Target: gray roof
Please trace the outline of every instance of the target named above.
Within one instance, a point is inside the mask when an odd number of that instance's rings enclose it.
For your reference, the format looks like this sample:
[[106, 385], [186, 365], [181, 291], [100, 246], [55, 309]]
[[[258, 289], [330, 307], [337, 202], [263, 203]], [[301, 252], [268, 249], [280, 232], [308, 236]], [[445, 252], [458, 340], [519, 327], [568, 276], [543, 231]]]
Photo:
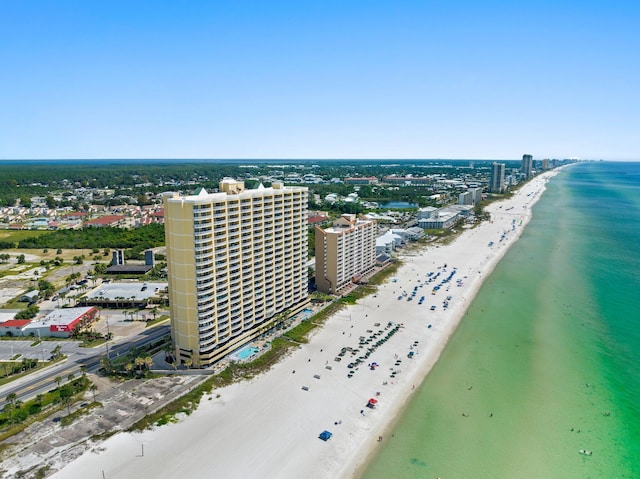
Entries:
[[122, 282], [104, 283], [90, 292], [86, 296], [86, 300], [95, 300], [102, 297], [106, 300], [115, 300], [116, 298], [133, 299], [138, 301], [157, 296], [163, 289], [167, 287], [167, 283], [159, 282], [148, 282], [132, 281], [126, 282]]

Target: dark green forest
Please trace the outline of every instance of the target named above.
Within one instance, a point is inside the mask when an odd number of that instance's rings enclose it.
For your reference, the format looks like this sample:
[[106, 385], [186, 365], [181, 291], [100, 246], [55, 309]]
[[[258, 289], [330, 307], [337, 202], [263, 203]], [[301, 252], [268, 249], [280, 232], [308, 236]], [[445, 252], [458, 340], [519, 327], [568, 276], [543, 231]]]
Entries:
[[[68, 191], [72, 188], [108, 188], [116, 190], [116, 194], [158, 193], [175, 189], [170, 184], [191, 182], [188, 188], [194, 190], [200, 186], [213, 190], [224, 177], [249, 180], [267, 176], [284, 176], [289, 173], [320, 175], [328, 179], [352, 176], [375, 176], [379, 178], [392, 174], [422, 176], [437, 174], [454, 175], [466, 175], [472, 178], [486, 178], [492, 162], [475, 160], [473, 168], [469, 168], [469, 160], [273, 160], [239, 160], [226, 162], [218, 160], [114, 160], [56, 161], [35, 160], [31, 161], [0, 161], [0, 206], [14, 205], [19, 198], [27, 206], [31, 196], [50, 196], [53, 192]], [[388, 198], [405, 200], [420, 195], [422, 191], [387, 190], [381, 187], [373, 191], [364, 189], [362, 199]], [[334, 184], [324, 185], [308, 185], [311, 192], [322, 194], [326, 191], [353, 191], [353, 186]], [[507, 169], [519, 167], [519, 161], [506, 161]]]
[[90, 249], [94, 248], [131, 249], [135, 255], [147, 249], [165, 244], [164, 225], [155, 223], [147, 225], [134, 229], [127, 229], [108, 227], [90, 227], [77, 230], [59, 230], [20, 240], [16, 246], [20, 249]]

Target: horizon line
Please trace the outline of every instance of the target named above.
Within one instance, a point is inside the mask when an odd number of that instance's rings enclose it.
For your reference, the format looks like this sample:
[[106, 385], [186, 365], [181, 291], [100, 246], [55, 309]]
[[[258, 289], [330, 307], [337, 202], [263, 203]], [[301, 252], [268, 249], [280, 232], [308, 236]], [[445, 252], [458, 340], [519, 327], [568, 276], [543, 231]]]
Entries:
[[[302, 158], [254, 157], [249, 157], [245, 158], [237, 157], [232, 158], [212, 157], [83, 157], [65, 158], [61, 157], [59, 158], [0, 158], [0, 161], [83, 161], [87, 160], [100, 161], [119, 160], [117, 161], [130, 160], [193, 160], [204, 161], [208, 160], [221, 161], [372, 161], [472, 161], [521, 161], [521, 158], [452, 158], [436, 157], [432, 158], [426, 157], [417, 158], [411, 157], [378, 157], [372, 158], [362, 157], [354, 158], [332, 157], [318, 158], [306, 157]], [[538, 159], [581, 161], [640, 161], [640, 160], [630, 160], [595, 158], [581, 158], [571, 157], [567, 158], [551, 157], [543, 157]]]

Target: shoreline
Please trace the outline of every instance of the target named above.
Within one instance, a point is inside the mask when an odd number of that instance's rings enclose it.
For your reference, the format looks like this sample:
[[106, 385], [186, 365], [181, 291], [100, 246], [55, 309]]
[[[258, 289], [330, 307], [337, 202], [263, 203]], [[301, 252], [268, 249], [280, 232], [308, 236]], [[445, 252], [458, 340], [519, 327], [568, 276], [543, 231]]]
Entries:
[[[485, 281], [504, 257], [510, 248], [520, 237], [526, 226], [532, 217], [532, 208], [542, 195], [549, 180], [558, 173], [561, 168], [538, 175], [527, 186], [531, 185], [536, 180], [541, 180], [540, 188], [534, 192], [532, 197], [520, 204], [520, 195], [529, 190], [519, 190], [512, 198], [495, 202], [486, 208], [492, 218], [489, 224], [493, 224], [494, 215], [506, 212], [505, 207], [510, 211], [517, 206], [510, 206], [515, 200], [518, 207], [525, 210], [523, 214], [517, 215], [522, 221], [518, 226], [493, 255], [487, 256], [486, 261], [482, 262], [478, 277], [473, 282], [465, 292], [464, 302], [458, 304], [456, 310], [452, 310], [446, 338], [441, 341], [438, 348], [433, 350], [431, 355], [420, 367], [415, 373], [417, 379], [402, 402], [398, 403], [393, 415], [380, 425], [379, 431], [379, 437], [387, 438], [395, 428], [413, 397], [414, 386], [418, 389], [437, 362], [452, 336], [456, 331], [472, 302], [480, 290]], [[364, 446], [359, 450], [339, 477], [345, 478], [362, 478], [376, 455], [378, 449], [375, 445], [370, 445], [365, 451]], [[458, 242], [464, 243], [464, 235], [472, 233], [485, 223], [475, 228], [464, 232], [451, 244], [439, 248], [446, 248]], [[516, 208], [514, 215], [518, 212]]]
[[[304, 344], [267, 372], [253, 379], [214, 391], [203, 398], [197, 410], [190, 416], [181, 417], [177, 423], [137, 433], [120, 433], [101, 443], [87, 444], [85, 452], [70, 464], [56, 463], [56, 457], [49, 457], [55, 478], [92, 477], [102, 470], [105, 477], [173, 477], [178, 474], [207, 476], [212, 470], [219, 477], [242, 477], [260, 471], [260, 477], [360, 477], [379, 446], [378, 438], [387, 436], [413, 396], [412, 391], [420, 385], [438, 359], [484, 281], [521, 234], [531, 217], [531, 208], [540, 197], [548, 180], [557, 173], [558, 169], [539, 175], [521, 187], [512, 198], [493, 203], [487, 207], [492, 219], [464, 232], [450, 244], [430, 246], [414, 255], [402, 255], [404, 263], [397, 272], [396, 279], [379, 286], [376, 293], [336, 313]], [[339, 355], [343, 348], [359, 349], [359, 337], [385, 339], [356, 369], [346, 367], [360, 353]], [[398, 299], [404, 291], [410, 292], [417, 287], [416, 300]], [[451, 277], [434, 296], [431, 288], [445, 277]], [[323, 430], [330, 430], [334, 435], [326, 442], [317, 438]], [[439, 273], [439, 277], [428, 284], [427, 272]], [[373, 409], [366, 406], [371, 397], [379, 401]], [[446, 310], [442, 306], [448, 295], [452, 297]], [[421, 296], [426, 297], [422, 305], [417, 304]], [[389, 334], [400, 323], [397, 333]], [[364, 367], [375, 362], [377, 367]]]

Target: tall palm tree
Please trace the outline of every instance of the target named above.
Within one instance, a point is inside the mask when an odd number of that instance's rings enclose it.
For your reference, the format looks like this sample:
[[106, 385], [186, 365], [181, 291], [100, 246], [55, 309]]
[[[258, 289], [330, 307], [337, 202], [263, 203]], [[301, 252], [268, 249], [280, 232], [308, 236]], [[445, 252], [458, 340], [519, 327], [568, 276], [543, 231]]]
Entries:
[[3, 410], [9, 417], [10, 422], [13, 422], [13, 418], [14, 412], [17, 408], [17, 393], [11, 393], [6, 396], [6, 400], [9, 404], [6, 404]]
[[153, 365], [153, 360], [150, 356], [146, 356], [144, 359], [144, 362], [147, 369], [150, 369]]
[[15, 405], [17, 398], [17, 394], [14, 392], [10, 393], [6, 396], [6, 401], [7, 401], [12, 405], [10, 406], [15, 406]]
[[103, 369], [105, 369], [109, 374], [112, 370], [112, 368], [111, 361], [106, 357], [102, 357], [100, 360], [100, 364]]
[[96, 385], [92, 383], [89, 387], [89, 389], [92, 393], [93, 397], [93, 402], [96, 402], [96, 393], [97, 389], [98, 389]]
[[136, 357], [134, 361], [135, 367], [136, 365], [136, 370], [140, 370], [145, 366], [145, 362], [144, 358], [140, 357]]
[[60, 398], [65, 406], [67, 407], [68, 413], [70, 416], [70, 406], [72, 402], [73, 393], [73, 389], [67, 385], [66, 385], [60, 389], [59, 394]]

